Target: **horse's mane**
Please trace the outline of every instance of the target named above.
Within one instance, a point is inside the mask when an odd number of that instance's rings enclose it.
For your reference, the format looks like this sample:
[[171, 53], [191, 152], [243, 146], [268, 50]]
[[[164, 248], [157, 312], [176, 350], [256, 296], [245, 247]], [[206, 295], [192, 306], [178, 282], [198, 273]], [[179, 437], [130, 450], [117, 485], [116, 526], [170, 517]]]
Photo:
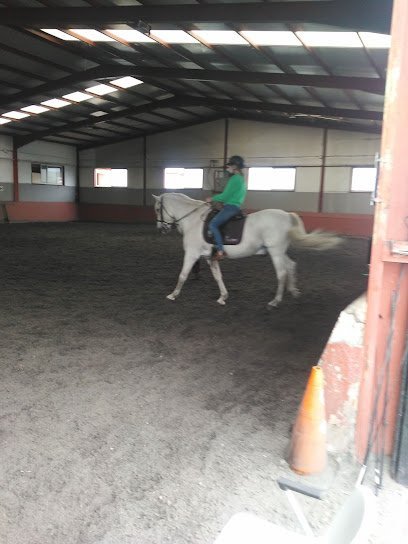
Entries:
[[185, 203], [196, 207], [200, 206], [204, 203], [203, 202], [202, 200], [193, 199], [190, 197], [182, 193], [165, 193], [161, 196], [169, 195], [168, 196], [176, 197], [174, 198], [181, 200]]

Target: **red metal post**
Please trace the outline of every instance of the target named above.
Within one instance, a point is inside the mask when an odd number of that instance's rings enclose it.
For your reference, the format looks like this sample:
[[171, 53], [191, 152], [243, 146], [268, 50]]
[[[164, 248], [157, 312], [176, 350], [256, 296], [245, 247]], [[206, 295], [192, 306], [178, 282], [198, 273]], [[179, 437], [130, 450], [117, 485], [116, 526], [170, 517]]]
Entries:
[[228, 149], [229, 129], [229, 120], [227, 117], [224, 122], [224, 154], [223, 161], [224, 159], [223, 165], [223, 169], [228, 159]]
[[323, 131], [322, 154], [322, 162], [321, 166], [320, 185], [319, 191], [318, 208], [318, 213], [322, 213], [323, 209], [324, 188], [325, 182], [326, 166], [327, 146], [328, 134], [328, 130], [326, 127]]
[[13, 151], [12, 155], [13, 169], [13, 201], [18, 203], [19, 199], [19, 186], [18, 165], [18, 153], [17, 148], [14, 142], [13, 143]]
[[[382, 369], [387, 358], [387, 341], [391, 340], [389, 364], [389, 382], [388, 419], [385, 438], [385, 453], [390, 454], [392, 449], [399, 391], [400, 370], [408, 322], [408, 257], [398, 251], [396, 242], [408, 243], [408, 155], [407, 151], [408, 127], [408, 43], [406, 39], [408, 32], [408, 2], [404, 0], [394, 0], [394, 7], [392, 25], [392, 41], [388, 65], [378, 193], [375, 213], [368, 296], [368, 305], [365, 344], [365, 365], [361, 381], [356, 432], [356, 444], [358, 458], [363, 459], [368, 440], [376, 388], [383, 375]], [[393, 295], [397, 294], [398, 302], [395, 311], [393, 330], [390, 332], [392, 318], [391, 305]], [[377, 422], [381, 420], [384, 404], [384, 396], [382, 392], [378, 410]]]

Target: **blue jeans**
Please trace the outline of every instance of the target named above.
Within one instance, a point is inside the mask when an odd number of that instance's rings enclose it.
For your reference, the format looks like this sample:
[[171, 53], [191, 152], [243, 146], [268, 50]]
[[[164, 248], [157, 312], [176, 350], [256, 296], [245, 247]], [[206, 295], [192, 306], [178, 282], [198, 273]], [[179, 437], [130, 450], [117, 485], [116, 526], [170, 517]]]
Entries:
[[215, 242], [216, 247], [218, 251], [223, 251], [223, 241], [221, 233], [219, 228], [240, 211], [239, 207], [234, 205], [226, 204], [218, 214], [211, 220], [209, 224], [209, 228], [214, 236]]

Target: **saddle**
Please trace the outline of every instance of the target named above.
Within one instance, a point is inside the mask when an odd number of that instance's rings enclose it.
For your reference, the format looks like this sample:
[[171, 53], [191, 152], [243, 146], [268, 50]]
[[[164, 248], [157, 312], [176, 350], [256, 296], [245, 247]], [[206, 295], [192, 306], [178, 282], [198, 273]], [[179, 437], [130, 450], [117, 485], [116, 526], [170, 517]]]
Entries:
[[[246, 214], [241, 211], [240, 212], [228, 220], [228, 222], [220, 227], [220, 231], [222, 235], [224, 245], [238, 245], [241, 241], [246, 218]], [[220, 210], [214, 209], [207, 216], [204, 223], [203, 231], [203, 235], [206, 242], [212, 244], [214, 243], [214, 239], [212, 233], [209, 229], [209, 223]]]

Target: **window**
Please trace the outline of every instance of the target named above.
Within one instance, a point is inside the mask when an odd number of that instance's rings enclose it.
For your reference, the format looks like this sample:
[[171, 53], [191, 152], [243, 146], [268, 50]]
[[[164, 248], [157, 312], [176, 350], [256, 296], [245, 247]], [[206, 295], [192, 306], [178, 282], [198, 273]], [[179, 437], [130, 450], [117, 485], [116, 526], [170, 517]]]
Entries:
[[294, 191], [295, 187], [296, 168], [283, 168], [261, 167], [256, 167], [254, 168], [249, 168], [248, 177], [248, 189], [251, 190], [287, 191]]
[[375, 188], [376, 178], [376, 168], [372, 167], [358, 167], [352, 169], [351, 191], [358, 192], [373, 192]]
[[127, 169], [96, 168], [94, 171], [94, 187], [127, 187], [128, 183], [127, 178]]
[[62, 166], [42, 165], [44, 164], [33, 163], [31, 167], [32, 175], [32, 184], [39, 184], [60, 185], [64, 185], [64, 167]]
[[164, 188], [169, 189], [201, 189], [203, 185], [203, 169], [199, 169], [197, 168], [193, 169], [175, 168], [165, 168], [164, 175]]

